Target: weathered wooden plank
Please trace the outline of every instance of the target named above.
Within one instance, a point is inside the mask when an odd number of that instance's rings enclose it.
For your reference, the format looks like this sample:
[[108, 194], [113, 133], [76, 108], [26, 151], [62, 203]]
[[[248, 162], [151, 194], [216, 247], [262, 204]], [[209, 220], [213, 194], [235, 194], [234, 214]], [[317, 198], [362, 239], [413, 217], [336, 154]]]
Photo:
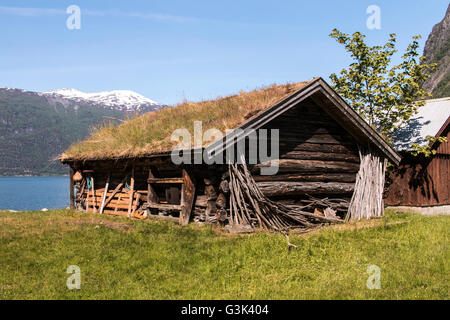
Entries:
[[94, 213], [97, 212], [96, 205], [95, 190], [94, 183], [94, 179], [92, 175], [91, 177], [92, 194], [92, 209]]
[[[294, 145], [292, 150], [299, 151], [323, 152], [328, 153], [341, 153], [352, 154], [358, 156], [359, 156], [358, 151], [356, 144], [351, 146], [324, 144], [301, 143]], [[284, 144], [282, 143], [284, 142], [280, 141], [280, 145]]]
[[135, 191], [140, 194], [140, 197], [141, 201], [146, 202], [148, 202], [148, 198], [146, 194], [147, 193], [146, 191], [144, 195], [141, 191]]
[[116, 214], [119, 208], [118, 207], [121, 201], [121, 198], [122, 194], [120, 194], [117, 202], [114, 209], [114, 211]]
[[167, 203], [170, 204], [180, 204], [180, 199], [181, 197], [180, 192], [180, 188], [171, 186], [173, 187], [167, 187], [165, 190], [165, 194]]
[[188, 225], [194, 201], [195, 193], [195, 186], [193, 182], [191, 177], [186, 169], [183, 169], [183, 178], [184, 182], [182, 186], [182, 191], [181, 202], [182, 210], [180, 214], [180, 225]]
[[[117, 207], [118, 209], [122, 209], [126, 211], [127, 211], [129, 206], [127, 202], [121, 201], [123, 202], [111, 203], [107, 206], [104, 208], [109, 208], [113, 209]], [[136, 205], [133, 205], [132, 208], [133, 209], [137, 208]]]
[[[321, 144], [342, 145], [346, 145], [350, 146], [354, 144], [354, 142], [350, 140], [346, 139], [341, 136], [337, 135], [325, 134], [302, 135], [286, 134], [280, 133], [280, 145], [287, 144], [295, 144], [306, 143]], [[259, 139], [262, 141], [264, 139]]]
[[288, 195], [319, 194], [345, 194], [353, 192], [354, 188], [354, 183], [346, 183], [324, 182], [291, 182], [281, 181], [276, 183], [272, 182], [257, 182], [257, 185], [263, 194], [267, 196], [284, 196]]
[[147, 181], [149, 183], [166, 184], [180, 184], [184, 182], [182, 178], [148, 178]]
[[343, 135], [347, 137], [347, 133], [342, 128], [337, 125], [330, 125], [325, 122], [313, 123], [305, 123], [300, 120], [293, 120], [289, 122], [276, 123], [268, 125], [263, 128], [268, 129], [281, 129], [281, 135], [292, 133], [293, 134], [334, 134]]
[[105, 204], [106, 198], [108, 191], [109, 185], [111, 174], [109, 174], [107, 180], [103, 194], [102, 200], [99, 212], [101, 213], [102, 215]]
[[[128, 201], [130, 199], [129, 195], [129, 191], [125, 193], [118, 193], [108, 202], [113, 202], [117, 200], [120, 195], [122, 200], [123, 201]], [[97, 195], [96, 194], [95, 198], [97, 202], [100, 202], [102, 199], [102, 197]]]
[[134, 203], [132, 207], [132, 213], [130, 214], [134, 215], [139, 204], [140, 198], [141, 195], [138, 193], [137, 193], [135, 198]]
[[131, 216], [132, 204], [133, 204], [134, 192], [135, 177], [134, 176], [134, 166], [133, 166], [131, 175], [130, 188], [129, 205], [128, 212], [128, 216]]
[[208, 197], [205, 195], [199, 195], [196, 197], [195, 206], [201, 207], [205, 207], [206, 209], [208, 201]]
[[120, 183], [116, 187], [112, 192], [112, 193], [108, 195], [108, 198], [105, 202], [103, 206], [106, 206], [116, 195], [121, 189], [128, 177], [129, 176], [125, 176]]
[[310, 160], [319, 160], [342, 161], [359, 163], [359, 157], [353, 154], [339, 153], [315, 152], [309, 151], [300, 151], [294, 150], [285, 153], [280, 156], [281, 159], [287, 159]]
[[73, 210], [75, 209], [74, 194], [74, 183], [73, 179], [74, 171], [72, 167], [73, 166], [70, 166], [69, 173], [70, 178], [69, 181], [69, 191], [70, 189], [69, 195], [69, 199], [70, 209]]
[[[148, 181], [148, 197], [147, 202], [152, 203], [158, 203], [158, 197], [152, 185]], [[151, 168], [149, 168], [148, 173], [148, 180], [150, 179], [154, 179], [154, 175]]]
[[325, 173], [323, 174], [288, 174], [266, 175], [262, 176], [258, 175], [254, 175], [253, 177], [256, 182], [260, 182], [267, 181], [265, 182], [276, 181], [294, 181], [317, 182], [356, 182], [356, 173]]
[[[357, 172], [359, 169], [359, 164], [353, 163], [334, 161], [307, 160], [280, 159], [278, 162], [278, 172], [282, 173], [285, 172], [351, 172]], [[260, 169], [264, 167], [268, 167], [275, 164], [269, 161], [263, 163], [254, 165], [252, 169], [252, 173], [259, 173]]]

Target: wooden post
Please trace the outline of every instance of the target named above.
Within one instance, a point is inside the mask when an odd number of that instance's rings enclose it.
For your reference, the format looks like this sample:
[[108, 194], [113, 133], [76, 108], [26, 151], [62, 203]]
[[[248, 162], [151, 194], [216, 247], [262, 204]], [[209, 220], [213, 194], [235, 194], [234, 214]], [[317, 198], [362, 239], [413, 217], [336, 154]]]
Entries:
[[132, 208], [134, 193], [134, 167], [133, 165], [132, 169], [130, 185], [129, 199], [128, 216], [129, 217], [131, 216]]
[[181, 225], [188, 225], [190, 217], [194, 201], [195, 191], [195, 186], [190, 175], [188, 173], [186, 169], [183, 169], [183, 178], [184, 182], [182, 186], [181, 203], [181, 209], [179, 221]]
[[70, 209], [73, 210], [75, 209], [74, 198], [74, 184], [73, 179], [74, 171], [72, 167], [73, 166], [70, 166], [69, 173], [70, 178], [69, 181], [69, 191], [70, 189], [69, 203]]
[[[185, 206], [186, 198], [186, 187], [184, 182], [181, 186], [181, 193], [180, 204], [181, 210], [179, 216], [179, 224], [183, 225], [184, 221], [183, 216]], [[183, 168], [183, 172], [184, 174], [184, 170]]]
[[85, 205], [86, 203], [85, 211], [86, 213], [89, 212], [89, 200], [90, 202], [89, 196], [88, 179], [87, 175], [85, 179], [84, 179], [86, 187], [86, 196]]
[[92, 192], [92, 202], [93, 212], [95, 213], [97, 212], [96, 205], [95, 189], [94, 184], [94, 179], [92, 174], [91, 178]]
[[132, 213], [132, 216], [134, 216], [139, 203], [140, 198], [141, 194], [139, 193], [137, 193], [136, 198], [134, 202]]
[[109, 185], [111, 173], [109, 173], [106, 183], [104, 193], [103, 192], [102, 202], [100, 208], [100, 214], [102, 214], [104, 209], [105, 204], [106, 196], [108, 192]]
[[[148, 182], [148, 197], [147, 202], [150, 203], [158, 203], [158, 198], [156, 193], [150, 182]], [[149, 169], [149, 174], [148, 178], [150, 179], [154, 178], [154, 175], [150, 167]]]

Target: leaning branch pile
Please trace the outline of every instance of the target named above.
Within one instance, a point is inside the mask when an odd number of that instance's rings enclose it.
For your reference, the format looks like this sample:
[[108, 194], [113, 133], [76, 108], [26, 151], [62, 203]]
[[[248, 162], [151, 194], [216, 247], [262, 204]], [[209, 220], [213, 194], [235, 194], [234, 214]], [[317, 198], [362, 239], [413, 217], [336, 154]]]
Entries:
[[353, 220], [377, 218], [384, 216], [384, 209], [383, 194], [385, 178], [385, 172], [387, 164], [387, 160], [376, 153], [368, 147], [360, 146], [359, 144], [359, 153], [361, 162], [359, 171], [357, 175], [354, 192], [350, 203], [348, 213], [346, 217], [346, 221]]
[[[241, 160], [242, 164], [230, 164], [228, 169], [230, 180], [230, 212], [229, 223], [232, 225], [246, 225], [252, 228], [259, 227], [266, 230], [285, 231], [294, 228], [310, 229], [334, 223], [339, 223], [343, 221], [335, 216], [332, 209], [332, 202], [325, 199], [321, 199], [312, 200], [307, 206], [288, 206], [271, 200], [264, 195], [257, 186], [247, 167], [244, 159]], [[306, 209], [313, 209], [319, 205], [324, 205], [328, 207], [331, 214], [323, 216], [306, 211]]]

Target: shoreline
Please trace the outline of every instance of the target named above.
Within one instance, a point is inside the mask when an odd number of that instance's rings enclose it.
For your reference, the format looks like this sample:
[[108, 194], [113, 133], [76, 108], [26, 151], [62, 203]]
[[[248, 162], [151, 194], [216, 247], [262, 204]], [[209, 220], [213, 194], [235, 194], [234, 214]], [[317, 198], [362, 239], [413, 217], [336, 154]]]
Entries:
[[70, 176], [67, 174], [55, 174], [53, 175], [0, 175], [0, 178], [17, 177], [55, 177]]

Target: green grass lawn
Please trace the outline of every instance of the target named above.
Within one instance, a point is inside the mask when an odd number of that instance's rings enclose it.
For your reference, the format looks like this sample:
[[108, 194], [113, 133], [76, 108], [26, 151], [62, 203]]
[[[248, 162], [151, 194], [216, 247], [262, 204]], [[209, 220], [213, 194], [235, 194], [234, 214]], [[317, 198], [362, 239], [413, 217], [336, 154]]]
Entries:
[[[200, 227], [192, 224], [184, 228], [172, 222], [158, 221], [136, 221], [118, 217], [81, 213], [65, 210], [45, 212], [24, 212], [18, 213], [0, 212], [0, 299], [449, 299], [449, 216], [428, 216], [388, 213], [386, 218], [341, 226], [330, 227], [305, 235], [291, 235], [291, 241], [299, 247], [288, 251], [286, 240], [282, 235], [263, 233], [248, 235], [230, 235], [209, 227]], [[68, 290], [66, 286], [67, 275], [66, 270], [70, 264], [81, 267], [81, 290]], [[377, 265], [381, 271], [381, 290], [369, 290], [366, 286], [368, 265]]]

